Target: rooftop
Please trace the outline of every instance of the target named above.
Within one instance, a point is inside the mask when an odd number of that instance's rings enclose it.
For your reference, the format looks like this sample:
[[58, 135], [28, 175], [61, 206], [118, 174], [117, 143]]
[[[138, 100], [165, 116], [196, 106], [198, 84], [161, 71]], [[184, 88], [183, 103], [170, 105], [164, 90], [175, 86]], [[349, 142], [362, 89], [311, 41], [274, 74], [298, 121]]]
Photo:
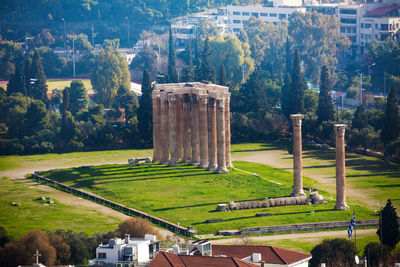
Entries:
[[393, 5], [382, 7], [371, 10], [367, 12], [365, 16], [370, 17], [382, 17], [387, 16], [396, 17], [400, 17], [400, 5], [394, 4]]

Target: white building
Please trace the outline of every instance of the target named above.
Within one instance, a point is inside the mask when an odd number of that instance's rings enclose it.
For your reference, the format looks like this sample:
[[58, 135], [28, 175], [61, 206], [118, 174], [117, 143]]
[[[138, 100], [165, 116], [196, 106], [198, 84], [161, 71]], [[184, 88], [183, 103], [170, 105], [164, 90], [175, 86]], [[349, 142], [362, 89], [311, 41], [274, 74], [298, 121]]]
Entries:
[[118, 238], [114, 238], [109, 240], [109, 244], [105, 245], [101, 244], [96, 248], [96, 257], [90, 261], [91, 265], [100, 266], [119, 266], [123, 263], [123, 266], [139, 266], [148, 264], [150, 260], [154, 258], [158, 252], [160, 247], [160, 241], [156, 240], [156, 236], [152, 235], [146, 234], [144, 239], [132, 239], [129, 235], [125, 235], [125, 239]]

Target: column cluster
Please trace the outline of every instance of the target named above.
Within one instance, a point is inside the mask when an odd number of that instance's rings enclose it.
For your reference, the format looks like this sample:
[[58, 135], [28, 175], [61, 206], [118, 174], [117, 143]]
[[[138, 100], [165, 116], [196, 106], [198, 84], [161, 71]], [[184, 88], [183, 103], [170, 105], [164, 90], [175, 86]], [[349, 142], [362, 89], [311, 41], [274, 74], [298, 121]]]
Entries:
[[230, 94], [228, 88], [226, 87], [203, 82], [194, 82], [192, 83], [160, 84], [156, 85], [152, 95], [153, 113], [153, 162], [159, 162], [171, 166], [178, 166], [178, 160], [220, 173], [228, 173], [228, 168], [233, 167], [231, 162], [230, 123], [230, 115], [229, 110]]

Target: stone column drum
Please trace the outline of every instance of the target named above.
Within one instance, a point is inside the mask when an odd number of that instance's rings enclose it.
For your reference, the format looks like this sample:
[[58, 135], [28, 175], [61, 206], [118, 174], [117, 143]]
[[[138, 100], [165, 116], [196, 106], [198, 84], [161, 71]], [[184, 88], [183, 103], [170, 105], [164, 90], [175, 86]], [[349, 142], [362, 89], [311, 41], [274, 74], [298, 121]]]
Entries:
[[229, 171], [227, 170], [226, 163], [226, 150], [225, 129], [225, 101], [227, 101], [223, 98], [217, 100], [217, 110], [216, 114], [217, 130], [217, 150], [218, 166], [216, 170], [216, 173], [228, 173]]
[[191, 136], [192, 156], [191, 163], [194, 165], [198, 165], [200, 162], [200, 144], [199, 127], [198, 102], [197, 95], [192, 95], [191, 110]]
[[169, 94], [168, 96], [169, 108], [168, 114], [169, 118], [169, 144], [171, 156], [169, 162], [168, 167], [174, 167], [179, 165], [177, 163], [178, 159], [177, 129], [178, 127], [177, 114], [177, 95], [173, 94]]
[[234, 167], [231, 161], [231, 142], [230, 123], [230, 94], [229, 92], [226, 98], [225, 122], [226, 121], [225, 127], [226, 151], [226, 162], [227, 168], [232, 168]]
[[177, 124], [178, 122], [177, 129], [177, 136], [178, 140], [177, 145], [177, 154], [178, 160], [183, 160], [183, 131], [184, 126], [183, 117], [183, 110], [182, 112], [183, 106], [183, 96], [181, 95], [177, 95], [176, 111], [177, 113]]
[[184, 152], [183, 157], [183, 162], [191, 162], [191, 122], [190, 95], [186, 93], [183, 97], [183, 115], [184, 119], [183, 124], [184, 122], [183, 147]]
[[209, 161], [208, 170], [216, 171], [217, 167], [217, 146], [216, 125], [216, 102], [214, 98], [209, 98], [208, 103], [208, 149], [209, 155], [208, 157]]
[[168, 132], [169, 134], [168, 109], [168, 100], [167, 95], [165, 92], [161, 92], [160, 95], [160, 124], [161, 128], [160, 133], [160, 137], [161, 143], [160, 141], [161, 151], [161, 158], [160, 163], [163, 164], [169, 163], [169, 137]]
[[200, 162], [199, 167], [202, 168], [207, 168], [208, 166], [208, 135], [207, 114], [207, 108], [208, 96], [206, 95], [199, 95], [199, 121], [200, 143]]
[[294, 187], [293, 191], [291, 195], [296, 197], [300, 196], [304, 196], [305, 194], [303, 190], [302, 173], [302, 136], [301, 129], [302, 119], [305, 117], [301, 114], [291, 114], [290, 117], [292, 121], [293, 129], [293, 161], [294, 183], [293, 187]]
[[336, 138], [336, 204], [334, 208], [336, 210], [348, 210], [349, 208], [346, 202], [346, 186], [345, 163], [345, 142], [344, 138], [346, 125], [344, 124], [335, 124], [334, 127]]
[[160, 132], [161, 134], [160, 127], [161, 129], [160, 120], [160, 96], [159, 92], [155, 91], [153, 91], [152, 96], [153, 117], [153, 158], [152, 162], [159, 162], [161, 159], [161, 141], [160, 139], [161, 137]]

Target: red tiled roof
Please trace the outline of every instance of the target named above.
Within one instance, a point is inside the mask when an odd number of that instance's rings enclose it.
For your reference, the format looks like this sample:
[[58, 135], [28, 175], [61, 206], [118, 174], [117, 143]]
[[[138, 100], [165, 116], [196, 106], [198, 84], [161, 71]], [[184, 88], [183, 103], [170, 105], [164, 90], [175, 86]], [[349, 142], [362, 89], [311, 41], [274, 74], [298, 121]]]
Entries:
[[149, 267], [199, 267], [203, 266], [212, 267], [257, 267], [257, 265], [238, 259], [234, 257], [221, 257], [199, 256], [179, 255], [166, 252], [160, 252], [156, 257], [150, 264]]
[[266, 262], [268, 264], [291, 264], [311, 257], [311, 255], [271, 246], [252, 246], [230, 245], [212, 245], [212, 252], [214, 256], [219, 255], [223, 255], [243, 259], [247, 257], [252, 256], [252, 253], [261, 253], [261, 260]]
[[[395, 5], [394, 3], [394, 5], [382, 7], [372, 10], [368, 11], [366, 14], [366, 16], [384, 16], [393, 10], [398, 9], [400, 9], [400, 5]], [[399, 15], [400, 17], [400, 14]]]

